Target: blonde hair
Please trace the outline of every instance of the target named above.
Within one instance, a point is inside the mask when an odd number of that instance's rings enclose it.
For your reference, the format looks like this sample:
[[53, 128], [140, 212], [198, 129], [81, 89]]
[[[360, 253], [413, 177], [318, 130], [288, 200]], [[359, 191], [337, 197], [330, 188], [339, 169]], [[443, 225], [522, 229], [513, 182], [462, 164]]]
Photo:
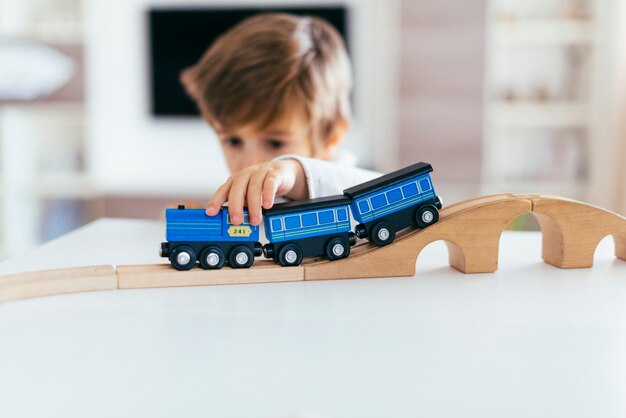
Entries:
[[300, 105], [308, 118], [314, 142], [328, 138], [339, 121], [350, 119], [349, 95], [352, 85], [350, 62], [341, 36], [330, 24], [319, 18], [272, 13], [256, 15], [243, 21], [221, 36], [215, 41], [196, 64], [182, 72], [181, 81], [204, 115], [212, 125], [216, 122], [227, 128], [256, 122], [261, 127], [266, 127], [278, 117]]

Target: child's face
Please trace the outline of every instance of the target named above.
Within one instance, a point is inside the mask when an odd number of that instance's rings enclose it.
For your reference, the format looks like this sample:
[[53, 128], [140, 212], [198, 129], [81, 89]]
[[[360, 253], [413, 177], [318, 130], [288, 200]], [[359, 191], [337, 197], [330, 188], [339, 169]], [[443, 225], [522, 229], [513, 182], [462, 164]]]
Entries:
[[310, 157], [314, 156], [310, 130], [306, 118], [298, 113], [279, 118], [266, 127], [261, 129], [252, 124], [228, 129], [224, 128], [217, 123], [213, 124], [219, 137], [226, 161], [233, 174], [249, 166], [269, 161], [278, 156], [286, 154], [293, 154], [304, 157]]

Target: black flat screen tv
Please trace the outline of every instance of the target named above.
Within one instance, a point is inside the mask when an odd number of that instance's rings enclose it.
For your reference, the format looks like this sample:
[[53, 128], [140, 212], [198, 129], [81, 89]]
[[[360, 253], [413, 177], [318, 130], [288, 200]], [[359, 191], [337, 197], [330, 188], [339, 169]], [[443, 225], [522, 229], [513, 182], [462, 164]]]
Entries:
[[179, 81], [180, 71], [197, 62], [210, 44], [220, 35], [247, 17], [264, 12], [284, 12], [300, 15], [310, 15], [324, 18], [339, 31], [349, 49], [349, 40], [347, 35], [348, 11], [345, 6], [326, 7], [258, 8], [243, 7], [239, 8], [165, 9], [157, 8], [148, 10], [147, 15], [148, 26], [150, 106], [152, 115], [158, 117], [197, 117], [199, 113], [195, 104], [187, 95]]

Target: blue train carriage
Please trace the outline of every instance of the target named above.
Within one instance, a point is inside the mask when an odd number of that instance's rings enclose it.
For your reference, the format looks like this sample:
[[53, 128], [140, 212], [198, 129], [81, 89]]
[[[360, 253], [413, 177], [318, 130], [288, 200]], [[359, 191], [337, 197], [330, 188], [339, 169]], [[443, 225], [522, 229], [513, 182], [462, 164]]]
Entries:
[[356, 244], [356, 236], [351, 230], [349, 210], [350, 199], [340, 195], [284, 203], [275, 205], [270, 209], [263, 209], [265, 233], [269, 243], [264, 246], [264, 253], [267, 258], [273, 259], [283, 266], [296, 266], [301, 264], [304, 257], [322, 256], [332, 260], [344, 258], [350, 254], [350, 246]]
[[353, 216], [358, 223], [355, 229], [356, 235], [360, 238], [366, 238], [376, 245], [382, 246], [393, 242], [397, 231], [410, 226], [424, 228], [438, 221], [439, 217], [439, 210], [442, 206], [441, 199], [437, 196], [429, 173], [433, 170], [431, 164], [421, 162], [345, 190], [344, 195], [352, 200], [351, 207]]
[[244, 222], [237, 226], [231, 224], [227, 208], [223, 208], [216, 216], [207, 216], [204, 209], [187, 209], [181, 204], [177, 209], [170, 208], [166, 209], [166, 242], [161, 243], [160, 255], [169, 259], [173, 267], [179, 270], [188, 270], [194, 267], [197, 260], [203, 269], [218, 269], [223, 267], [226, 261], [232, 268], [247, 268], [253, 265], [254, 257], [262, 255], [262, 246], [259, 242], [259, 227], [249, 224], [248, 213], [244, 210]]

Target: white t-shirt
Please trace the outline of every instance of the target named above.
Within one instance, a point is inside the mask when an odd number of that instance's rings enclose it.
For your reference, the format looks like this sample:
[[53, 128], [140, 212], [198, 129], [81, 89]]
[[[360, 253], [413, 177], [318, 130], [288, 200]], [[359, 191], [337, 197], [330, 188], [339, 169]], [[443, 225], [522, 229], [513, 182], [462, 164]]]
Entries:
[[289, 154], [277, 157], [273, 160], [295, 159], [302, 165], [308, 186], [309, 198], [313, 198], [343, 194], [343, 190], [356, 185], [373, 179], [382, 175], [373, 171], [358, 168], [354, 166], [354, 158], [347, 154], [344, 154], [334, 161], [328, 161], [312, 158], [307, 158]]

